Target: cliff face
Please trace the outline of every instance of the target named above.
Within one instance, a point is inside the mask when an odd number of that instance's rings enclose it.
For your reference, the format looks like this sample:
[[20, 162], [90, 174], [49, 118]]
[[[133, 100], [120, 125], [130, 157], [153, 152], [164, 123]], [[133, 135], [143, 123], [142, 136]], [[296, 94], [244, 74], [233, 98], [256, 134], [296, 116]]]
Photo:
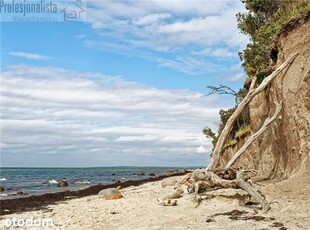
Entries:
[[[267, 89], [256, 96], [249, 104], [251, 127], [252, 133], [256, 131], [260, 128], [267, 116], [271, 116], [275, 110], [275, 102], [283, 102], [283, 108], [279, 117], [266, 131], [263, 135], [256, 140], [247, 151], [233, 166], [247, 166], [258, 169], [260, 176], [266, 178], [286, 178], [296, 173], [305, 173], [310, 172], [310, 11], [308, 13], [298, 17], [288, 23], [281, 31], [278, 35], [275, 45], [275, 49], [278, 53], [277, 57], [276, 68], [282, 64], [288, 57], [292, 53], [298, 52], [299, 54], [290, 67], [280, 73], [267, 88]], [[241, 139], [237, 145], [225, 149], [221, 162], [222, 167], [246, 140], [249, 135]]]

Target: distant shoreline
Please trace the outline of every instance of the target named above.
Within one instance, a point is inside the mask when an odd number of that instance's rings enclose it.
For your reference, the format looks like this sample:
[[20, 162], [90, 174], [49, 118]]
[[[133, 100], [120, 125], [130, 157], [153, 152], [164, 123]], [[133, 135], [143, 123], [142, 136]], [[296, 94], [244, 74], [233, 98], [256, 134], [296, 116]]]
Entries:
[[4, 169], [48, 169], [123, 169], [121, 168], [127, 169], [125, 168], [133, 169], [137, 168], [142, 169], [140, 168], [158, 169], [162, 169], [179, 170], [183, 170], [200, 168], [204, 168], [207, 166], [203, 165], [198, 165], [200, 166], [102, 166], [96, 167], [98, 166], [90, 167], [66, 167], [56, 167], [58, 166], [52, 167], [25, 167], [11, 166], [13, 167], [7, 166], [0, 166], [0, 171]]
[[[164, 175], [169, 172], [172, 173], [178, 170], [184, 170], [190, 168], [144, 167], [125, 167], [108, 167], [86, 168], [1, 168], [0, 171], [0, 200], [23, 198], [35, 195], [41, 195], [49, 193], [55, 193], [62, 192], [66, 190], [75, 191], [83, 189], [100, 184], [109, 184], [117, 182], [124, 182], [128, 180], [135, 180], [144, 179], [161, 175]], [[58, 184], [64, 177], [69, 186], [61, 187], [57, 187]]]
[[130, 180], [119, 183], [105, 184], [100, 184], [91, 186], [87, 188], [76, 191], [71, 191], [67, 190], [62, 192], [50, 193], [39, 195], [34, 195], [27, 197], [23, 197], [12, 199], [0, 200], [0, 216], [15, 213], [30, 211], [40, 210], [46, 208], [46, 206], [53, 204], [60, 201], [64, 201], [76, 198], [80, 198], [92, 195], [96, 195], [100, 191], [103, 189], [119, 186], [122, 188], [133, 186], [138, 186], [148, 182], [160, 181], [161, 180], [168, 177], [185, 175], [189, 171], [185, 170], [180, 171], [182, 172], [171, 173], [167, 175], [163, 175], [139, 180]]

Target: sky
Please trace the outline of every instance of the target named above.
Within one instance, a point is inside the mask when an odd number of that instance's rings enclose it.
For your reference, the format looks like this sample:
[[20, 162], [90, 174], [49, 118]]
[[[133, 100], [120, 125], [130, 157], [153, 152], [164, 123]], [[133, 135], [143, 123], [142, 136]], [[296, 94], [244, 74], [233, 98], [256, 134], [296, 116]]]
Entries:
[[227, 85], [237, 90], [242, 87], [245, 77], [237, 52], [243, 50], [248, 42], [247, 38], [238, 31], [235, 15], [245, 9], [239, 0], [176, 0], [116, 1], [92, 1], [84, 2], [83, 20], [71, 22], [7, 22], [2, 19], [1, 26], [1, 167], [88, 167], [111, 166], [204, 166], [208, 164], [212, 147], [211, 141], [202, 134], [202, 129], [207, 126], [216, 131], [219, 123], [219, 110], [234, 106], [234, 98], [215, 95], [205, 97], [208, 85]]

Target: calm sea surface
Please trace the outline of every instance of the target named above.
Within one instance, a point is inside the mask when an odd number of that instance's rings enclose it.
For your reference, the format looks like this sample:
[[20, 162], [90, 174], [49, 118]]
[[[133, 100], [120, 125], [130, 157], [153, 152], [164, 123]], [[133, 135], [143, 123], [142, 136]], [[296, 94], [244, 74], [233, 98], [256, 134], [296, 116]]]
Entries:
[[[2, 192], [0, 192], [0, 199], [16, 198], [16, 196], [7, 196], [20, 191], [22, 191], [31, 195], [48, 193], [49, 192], [55, 192], [67, 190], [77, 190], [101, 183], [104, 184], [112, 183], [116, 180], [124, 181], [129, 180], [138, 180], [150, 177], [149, 173], [153, 173], [157, 175], [162, 175], [169, 171], [186, 169], [183, 168], [153, 167], [100, 167], [96, 168], [0, 168], [0, 185], [6, 189]], [[63, 188], [58, 188], [57, 183], [64, 177], [70, 186]]]

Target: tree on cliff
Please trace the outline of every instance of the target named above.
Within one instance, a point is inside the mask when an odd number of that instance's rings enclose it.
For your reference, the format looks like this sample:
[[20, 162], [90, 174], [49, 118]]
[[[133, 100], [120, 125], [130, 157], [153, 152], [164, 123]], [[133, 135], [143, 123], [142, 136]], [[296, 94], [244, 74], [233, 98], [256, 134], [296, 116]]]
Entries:
[[238, 27], [243, 34], [249, 36], [250, 42], [243, 51], [239, 53], [244, 69], [248, 76], [254, 76], [258, 77], [258, 82], [260, 83], [264, 77], [271, 73], [272, 69], [269, 68], [270, 64], [270, 54], [277, 55], [277, 53], [270, 53], [275, 37], [284, 24], [293, 17], [310, 9], [310, 0], [300, 0], [296, 1], [288, 0], [240, 0], [245, 6], [247, 12], [243, 13], [239, 13], [236, 15], [238, 23]]
[[[234, 137], [237, 132], [243, 125], [248, 124], [248, 103], [253, 98], [253, 94], [259, 92], [267, 86], [275, 76], [287, 66], [296, 58], [297, 54], [292, 54], [286, 62], [281, 65], [278, 69], [274, 71], [274, 65], [277, 59], [277, 49], [272, 47], [277, 36], [284, 24], [299, 14], [304, 13], [310, 10], [310, 0], [300, 0], [296, 1], [288, 0], [240, 0], [245, 5], [247, 12], [237, 14], [238, 27], [242, 33], [246, 34], [250, 38], [250, 42], [243, 51], [239, 53], [240, 58], [245, 71], [250, 79], [252, 79], [246, 87], [246, 96], [238, 103], [236, 107], [221, 114], [221, 122], [217, 136], [211, 129], [207, 127], [203, 130], [205, 136], [212, 139], [213, 147], [211, 162], [207, 168], [213, 168], [218, 164], [221, 153], [225, 144], [229, 139]], [[222, 87], [213, 87], [214, 90], [210, 92], [222, 93]], [[256, 139], [258, 134], [255, 133], [250, 139], [251, 141]], [[269, 126], [262, 126], [262, 132]], [[246, 114], [244, 122], [242, 120], [243, 114]], [[266, 119], [267, 123], [273, 119]]]

